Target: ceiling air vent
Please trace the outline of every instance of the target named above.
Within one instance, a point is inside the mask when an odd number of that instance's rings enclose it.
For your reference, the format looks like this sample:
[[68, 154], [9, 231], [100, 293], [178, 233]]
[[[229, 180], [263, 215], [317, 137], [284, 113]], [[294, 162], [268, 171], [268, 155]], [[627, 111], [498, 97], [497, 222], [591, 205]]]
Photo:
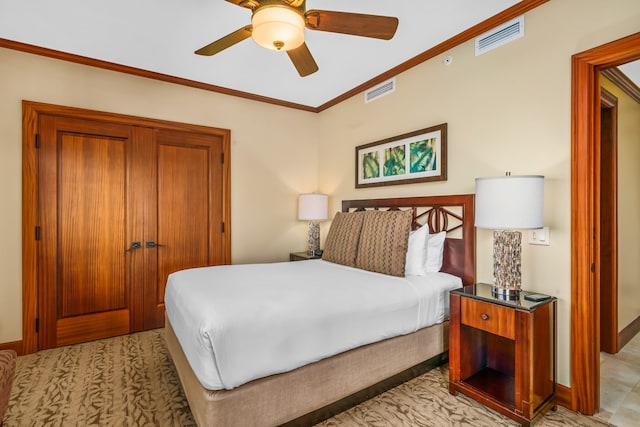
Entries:
[[524, 15], [519, 17], [505, 23], [481, 35], [475, 39], [475, 54], [478, 56], [498, 47], [524, 36]]
[[395, 78], [394, 78], [382, 83], [375, 87], [365, 92], [365, 104], [384, 96], [391, 93], [395, 91]]

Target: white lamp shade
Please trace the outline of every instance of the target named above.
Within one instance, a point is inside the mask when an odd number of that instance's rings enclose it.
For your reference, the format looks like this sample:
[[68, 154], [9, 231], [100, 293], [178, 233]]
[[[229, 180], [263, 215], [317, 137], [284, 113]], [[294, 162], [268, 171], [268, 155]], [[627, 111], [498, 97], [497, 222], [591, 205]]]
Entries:
[[304, 33], [305, 23], [302, 15], [292, 8], [278, 5], [271, 5], [261, 7], [255, 11], [252, 17], [252, 37], [257, 44], [268, 49], [275, 50], [282, 50], [287, 51], [299, 47], [304, 41]]
[[498, 230], [533, 229], [543, 227], [543, 204], [544, 176], [502, 176], [496, 177], [476, 178], [475, 219], [475, 227]]
[[320, 221], [328, 219], [328, 196], [324, 194], [318, 194], [314, 193], [312, 194], [302, 194], [299, 196], [298, 209], [298, 220]]

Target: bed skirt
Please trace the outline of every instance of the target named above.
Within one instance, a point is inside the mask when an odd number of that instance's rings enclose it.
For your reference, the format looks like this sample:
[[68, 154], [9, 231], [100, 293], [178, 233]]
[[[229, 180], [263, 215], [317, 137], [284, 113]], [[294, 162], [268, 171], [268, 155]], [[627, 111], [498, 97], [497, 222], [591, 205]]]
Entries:
[[165, 339], [196, 423], [200, 426], [276, 426], [296, 419], [359, 392], [437, 356], [448, 350], [449, 321], [435, 325], [416, 332], [360, 347], [288, 372], [252, 381], [232, 390], [208, 390], [203, 387], [193, 372], [175, 334], [168, 318], [165, 318]]

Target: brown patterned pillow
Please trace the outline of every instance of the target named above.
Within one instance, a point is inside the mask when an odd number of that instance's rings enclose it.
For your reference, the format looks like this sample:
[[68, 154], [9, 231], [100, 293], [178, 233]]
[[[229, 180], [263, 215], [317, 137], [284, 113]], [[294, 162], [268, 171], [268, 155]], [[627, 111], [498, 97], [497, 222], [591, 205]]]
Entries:
[[322, 259], [328, 261], [349, 266], [354, 267], [358, 247], [358, 243], [363, 222], [365, 212], [350, 212], [352, 213], [337, 212], [332, 222], [326, 241]]
[[412, 210], [403, 211], [367, 211], [363, 223], [356, 260], [356, 267], [370, 271], [396, 276], [404, 276], [408, 241], [412, 220]]

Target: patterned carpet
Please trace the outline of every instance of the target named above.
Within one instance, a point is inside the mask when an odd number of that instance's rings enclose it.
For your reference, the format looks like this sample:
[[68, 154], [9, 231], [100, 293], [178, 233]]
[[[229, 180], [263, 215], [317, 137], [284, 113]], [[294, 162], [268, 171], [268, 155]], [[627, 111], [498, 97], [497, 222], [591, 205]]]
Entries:
[[[164, 342], [163, 329], [44, 351], [18, 358], [17, 369], [9, 409], [4, 421], [4, 427], [21, 426], [191, 426], [195, 425]], [[324, 427], [345, 426], [466, 426], [482, 427], [511, 426], [518, 424], [462, 396], [452, 397], [447, 390], [448, 372], [446, 366], [442, 366], [319, 424]], [[600, 421], [559, 408], [557, 412], [550, 412], [535, 424], [541, 426], [608, 426]]]

